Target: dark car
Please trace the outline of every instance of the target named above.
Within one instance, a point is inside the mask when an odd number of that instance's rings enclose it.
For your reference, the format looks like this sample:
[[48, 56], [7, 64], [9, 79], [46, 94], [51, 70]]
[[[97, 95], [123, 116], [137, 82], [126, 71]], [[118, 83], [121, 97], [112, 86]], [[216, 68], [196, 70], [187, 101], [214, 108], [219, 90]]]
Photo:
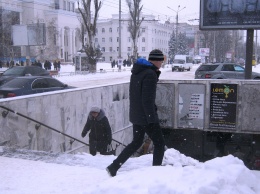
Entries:
[[23, 77], [17, 77], [7, 82], [1, 86], [0, 87], [0, 98], [5, 98], [19, 96], [33, 94], [46, 92], [60, 90], [75, 88], [76, 87], [68, 86], [69, 85], [63, 83], [56, 79], [51, 77], [35, 76], [25, 76]]
[[0, 77], [0, 86], [6, 82], [7, 82], [14, 78], [14, 77], [23, 76], [46, 76], [50, 77], [51, 76], [49, 72], [49, 71], [46, 70], [37, 66], [16, 66], [12, 67], [3, 72], [3, 73]]
[[[237, 64], [231, 63], [215, 63], [211, 64], [201, 64], [195, 72], [195, 79], [245, 79], [245, 70], [243, 66]], [[260, 74], [255, 72], [252, 72], [252, 79], [260, 79]]]

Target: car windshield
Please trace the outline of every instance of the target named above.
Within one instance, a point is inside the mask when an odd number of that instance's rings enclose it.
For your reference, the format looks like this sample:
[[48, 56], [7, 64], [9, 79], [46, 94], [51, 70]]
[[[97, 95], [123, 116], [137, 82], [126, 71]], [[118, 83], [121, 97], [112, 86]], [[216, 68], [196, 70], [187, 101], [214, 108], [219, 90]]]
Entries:
[[28, 84], [28, 80], [26, 79], [13, 79], [6, 83], [1, 86], [3, 88], [20, 88], [25, 87], [26, 84]]
[[199, 67], [198, 70], [199, 71], [213, 71], [219, 66], [217, 65], [203, 65]]
[[176, 59], [172, 62], [175, 64], [184, 64], [185, 62], [185, 61], [180, 59]]
[[11, 68], [7, 70], [2, 74], [6, 76], [13, 75], [15, 75], [20, 76], [18, 75], [23, 75], [23, 73], [24, 69], [22, 68]]

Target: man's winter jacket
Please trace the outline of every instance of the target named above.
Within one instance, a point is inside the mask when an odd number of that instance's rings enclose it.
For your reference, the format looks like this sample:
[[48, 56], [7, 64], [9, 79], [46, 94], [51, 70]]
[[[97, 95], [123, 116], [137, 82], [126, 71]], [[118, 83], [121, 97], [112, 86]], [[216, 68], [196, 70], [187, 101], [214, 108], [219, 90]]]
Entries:
[[147, 125], [153, 123], [159, 123], [157, 112], [157, 108], [155, 104], [156, 93], [156, 89], [158, 80], [160, 73], [159, 69], [150, 62], [141, 58], [137, 60], [132, 69], [132, 73], [130, 83], [130, 120], [133, 124], [140, 125]]

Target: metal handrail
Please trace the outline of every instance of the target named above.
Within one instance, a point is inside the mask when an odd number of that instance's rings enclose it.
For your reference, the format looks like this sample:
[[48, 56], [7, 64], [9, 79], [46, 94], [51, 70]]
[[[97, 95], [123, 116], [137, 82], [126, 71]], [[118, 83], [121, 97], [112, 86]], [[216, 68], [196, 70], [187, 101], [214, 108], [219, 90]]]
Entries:
[[[67, 137], [71, 138], [72, 143], [73, 142], [76, 141], [88, 146], [90, 145], [78, 139], [60, 131], [41, 122], [27, 116], [15, 111], [11, 109], [0, 105], [0, 108], [4, 109], [15, 114], [27, 119], [34, 122], [38, 124], [38, 125], [35, 126], [36, 130], [37, 130], [41, 127], [39, 126], [43, 126], [49, 129], [51, 129], [51, 130], [61, 134]], [[9, 113], [4, 113], [3, 111], [2, 115], [6, 115]]]

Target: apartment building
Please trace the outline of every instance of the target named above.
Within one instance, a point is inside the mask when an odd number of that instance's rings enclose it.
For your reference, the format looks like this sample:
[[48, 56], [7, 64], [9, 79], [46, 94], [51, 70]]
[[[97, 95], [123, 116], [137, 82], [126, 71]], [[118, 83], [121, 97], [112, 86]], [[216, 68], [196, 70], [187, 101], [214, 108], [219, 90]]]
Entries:
[[[5, 44], [5, 46], [0, 46], [3, 51], [0, 57], [8, 59], [13, 58], [17, 58], [22, 59], [30, 57], [32, 60], [53, 60], [58, 59], [64, 62], [72, 62], [75, 52], [81, 48], [80, 29], [80, 23], [78, 19], [77, 14], [75, 11], [75, 5], [78, 0], [0, 0], [1, 20], [2, 23], [6, 22], [4, 16], [12, 13], [19, 16], [19, 19], [14, 22], [8, 23], [8, 30], [6, 34], [9, 34], [9, 39], [11, 39], [12, 31], [12, 25], [31, 26], [29, 27], [44, 26], [46, 37], [42, 37], [45, 41], [41, 44], [34, 45], [8, 46], [2, 38], [0, 41], [1, 45]], [[20, 53], [12, 52], [16, 47], [20, 48]], [[1, 30], [3, 31], [7, 25], [1, 25]], [[29, 56], [28, 56], [28, 46], [29, 48]]]
[[[141, 18], [145, 18], [140, 27], [140, 35], [137, 42], [138, 52], [138, 56], [148, 58], [149, 52], [154, 49], [158, 49], [162, 50], [166, 57], [168, 56], [168, 42], [172, 33], [174, 29], [174, 25], [170, 23], [161, 23], [155, 19], [155, 16], [151, 15], [142, 15]], [[103, 52], [102, 60], [105, 62], [109, 62], [113, 60], [117, 60], [119, 53], [119, 14], [114, 14], [111, 19], [103, 20], [98, 20], [97, 27], [97, 32], [95, 40], [95, 44], [100, 47]], [[133, 45], [128, 28], [128, 24], [130, 17], [126, 14], [121, 14], [121, 55], [123, 59], [127, 59], [133, 55]]]

